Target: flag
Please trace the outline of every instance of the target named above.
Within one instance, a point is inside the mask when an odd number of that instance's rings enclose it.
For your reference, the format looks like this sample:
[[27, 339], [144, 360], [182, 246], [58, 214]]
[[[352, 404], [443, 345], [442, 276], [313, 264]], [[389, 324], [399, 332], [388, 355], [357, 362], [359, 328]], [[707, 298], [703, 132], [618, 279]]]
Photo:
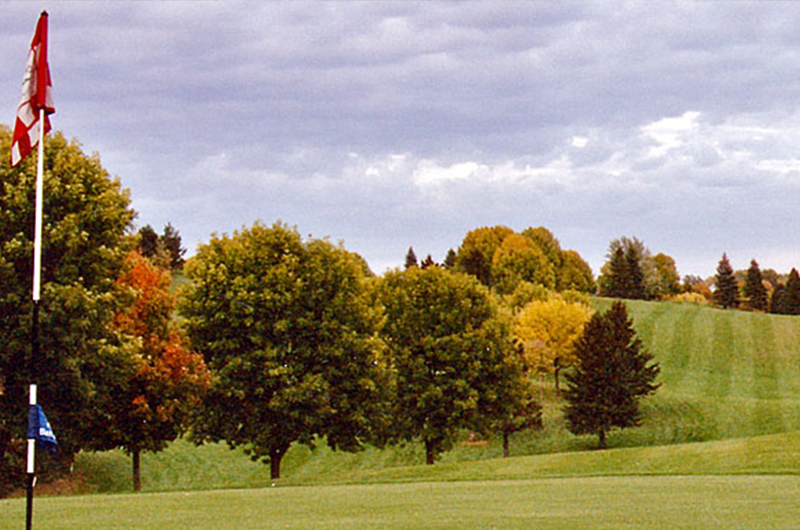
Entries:
[[48, 17], [46, 12], [42, 12], [37, 25], [30, 49], [27, 63], [22, 83], [21, 95], [14, 127], [11, 154], [11, 166], [14, 167], [34, 149], [38, 143], [40, 131], [40, 110], [44, 108], [44, 131], [45, 135], [50, 129], [50, 124], [47, 116], [55, 112], [49, 68], [47, 61], [47, 25]]
[[35, 405], [29, 405], [28, 426], [28, 438], [36, 440], [38, 444], [46, 449], [49, 453], [54, 455], [57, 451], [58, 443], [50, 425], [41, 406], [37, 404]]

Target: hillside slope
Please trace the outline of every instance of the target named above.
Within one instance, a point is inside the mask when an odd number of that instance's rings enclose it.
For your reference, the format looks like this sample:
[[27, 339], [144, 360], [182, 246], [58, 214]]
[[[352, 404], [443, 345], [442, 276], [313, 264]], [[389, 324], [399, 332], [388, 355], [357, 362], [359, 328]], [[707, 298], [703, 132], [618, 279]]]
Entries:
[[[796, 450], [780, 456], [782, 447], [800, 448], [800, 435], [790, 434], [800, 428], [800, 318], [730, 311], [685, 304], [630, 301], [628, 307], [638, 333], [661, 366], [661, 387], [655, 395], [643, 402], [644, 424], [638, 428], [612, 432], [608, 441], [614, 452], [593, 452], [595, 437], [575, 437], [564, 429], [561, 411], [562, 402], [556, 398], [551, 381], [545, 381], [541, 388], [544, 404], [545, 428], [538, 432], [519, 433], [512, 438], [512, 455], [539, 455], [521, 465], [538, 475], [640, 473], [691, 473], [693, 469], [711, 473], [778, 473], [790, 470]], [[269, 483], [268, 466], [250, 461], [247, 457], [220, 444], [198, 448], [180, 440], [164, 453], [143, 456], [145, 490], [251, 487]], [[345, 476], [366, 478], [372, 474], [381, 481], [424, 461], [421, 447], [412, 444], [380, 451], [371, 447], [359, 454], [333, 453], [322, 445], [314, 451], [300, 445], [292, 448], [283, 463], [285, 482], [310, 483], [345, 480]], [[129, 487], [129, 461], [122, 453], [112, 452], [80, 456], [75, 468], [86, 477], [88, 489], [98, 491], [126, 491]], [[499, 438], [475, 443], [463, 443], [444, 455], [438, 468], [461, 462], [494, 459], [503, 454]], [[599, 298], [593, 302], [599, 311], [609, 307], [612, 301]], [[412, 474], [440, 473], [415, 469]], [[466, 468], [479, 469], [484, 466], [476, 462]], [[485, 465], [504, 467], [496, 460]], [[734, 441], [698, 444], [718, 440]]]

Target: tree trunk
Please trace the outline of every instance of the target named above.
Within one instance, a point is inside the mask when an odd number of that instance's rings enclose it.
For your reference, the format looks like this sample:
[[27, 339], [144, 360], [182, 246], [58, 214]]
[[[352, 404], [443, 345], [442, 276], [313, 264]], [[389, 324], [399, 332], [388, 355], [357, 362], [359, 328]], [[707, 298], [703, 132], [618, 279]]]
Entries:
[[509, 442], [509, 437], [510, 437], [508, 432], [504, 432], [503, 435], [503, 457], [507, 459], [510, 455]]
[[602, 429], [598, 431], [599, 442], [598, 447], [600, 449], [604, 449], [607, 447], [606, 440], [606, 433], [605, 429]]
[[132, 462], [133, 484], [133, 490], [137, 492], [141, 491], [141, 451], [138, 449], [134, 449], [132, 452]]
[[270, 450], [270, 454], [269, 458], [270, 462], [270, 469], [271, 479], [280, 479], [280, 467], [282, 459], [289, 447], [272, 447]]
[[428, 465], [433, 465], [435, 461], [435, 445], [433, 441], [429, 439], [425, 439], [426, 463]]

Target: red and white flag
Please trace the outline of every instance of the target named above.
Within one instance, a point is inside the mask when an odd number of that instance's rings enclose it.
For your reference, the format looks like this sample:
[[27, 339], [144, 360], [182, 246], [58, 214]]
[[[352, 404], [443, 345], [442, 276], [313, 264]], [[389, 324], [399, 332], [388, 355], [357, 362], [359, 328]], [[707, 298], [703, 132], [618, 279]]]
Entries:
[[48, 16], [46, 12], [42, 12], [38, 22], [29, 53], [28, 59], [22, 83], [21, 96], [14, 128], [11, 152], [11, 167], [15, 166], [31, 152], [38, 144], [40, 132], [40, 110], [44, 108], [44, 131], [45, 135], [50, 129], [50, 124], [47, 116], [55, 112], [52, 94], [52, 88], [47, 57], [47, 26]]

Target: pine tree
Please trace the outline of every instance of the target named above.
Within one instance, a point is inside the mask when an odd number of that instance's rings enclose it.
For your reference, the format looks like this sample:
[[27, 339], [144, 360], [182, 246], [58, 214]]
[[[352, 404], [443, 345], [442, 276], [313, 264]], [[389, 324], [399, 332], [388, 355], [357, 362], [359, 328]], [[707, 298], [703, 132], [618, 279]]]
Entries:
[[641, 267], [638, 253], [634, 247], [630, 246], [626, 252], [624, 257], [625, 271], [624, 277], [626, 289], [625, 298], [642, 300], [640, 299], [645, 299], [646, 295], [644, 279], [644, 275]]
[[455, 268], [457, 256], [455, 251], [451, 247], [447, 253], [442, 266], [446, 269], [451, 269]]
[[576, 344], [577, 365], [574, 371], [566, 375], [568, 387], [564, 393], [567, 403], [564, 411], [568, 429], [574, 434], [597, 434], [600, 448], [606, 447], [606, 435], [613, 428], [626, 428], [640, 425], [639, 399], [656, 391], [658, 385], [655, 381], [660, 371], [658, 364], [652, 362], [653, 356], [645, 351], [640, 340], [636, 338], [632, 323], [622, 302], [615, 302], [605, 314], [595, 314], [586, 325], [583, 335]]
[[418, 261], [415, 253], [413, 247], [409, 247], [405, 259], [405, 271], [413, 267], [418, 267]]
[[157, 251], [158, 241], [159, 237], [156, 231], [149, 224], [140, 228], [138, 232], [139, 240], [139, 249], [141, 254], [146, 257], [151, 257], [155, 255]]
[[754, 311], [766, 311], [768, 302], [767, 291], [763, 283], [763, 278], [758, 263], [753, 259], [747, 272], [744, 288], [744, 295], [746, 299], [747, 306]]
[[625, 254], [622, 248], [618, 247], [611, 256], [609, 264], [609, 272], [606, 284], [602, 294], [605, 296], [615, 298], [625, 298], [627, 294], [626, 269]]
[[773, 291], [770, 300], [770, 313], [777, 314], [788, 314], [787, 306], [786, 286], [783, 284], [778, 284]]
[[717, 305], [725, 309], [738, 307], [739, 303], [738, 287], [734, 272], [726, 254], [724, 253], [717, 267], [717, 273], [715, 277], [715, 286], [714, 299]]
[[795, 315], [800, 314], [800, 275], [796, 269], [792, 267], [786, 286], [784, 306], [786, 310], [786, 314]]

